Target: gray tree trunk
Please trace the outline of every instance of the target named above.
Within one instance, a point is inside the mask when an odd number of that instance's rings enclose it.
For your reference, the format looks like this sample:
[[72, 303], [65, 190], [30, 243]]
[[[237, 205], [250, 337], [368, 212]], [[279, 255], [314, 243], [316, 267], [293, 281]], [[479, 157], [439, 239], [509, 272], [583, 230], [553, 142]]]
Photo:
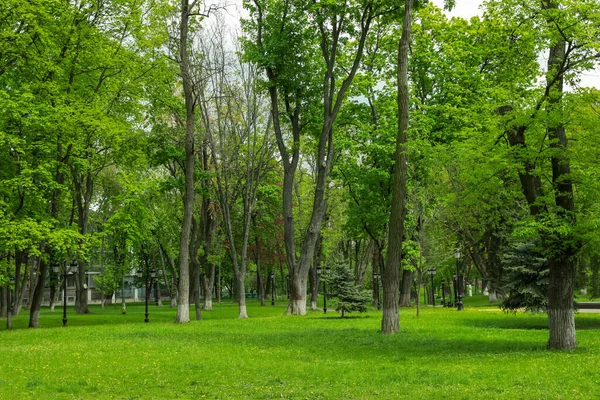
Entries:
[[407, 161], [406, 152], [407, 148], [409, 120], [408, 60], [408, 56], [411, 38], [413, 0], [406, 0], [404, 7], [404, 16], [402, 34], [399, 44], [398, 53], [398, 134], [396, 139], [395, 162], [392, 187], [392, 205], [389, 225], [388, 248], [383, 284], [383, 295], [384, 293], [382, 324], [381, 332], [385, 334], [397, 333], [400, 329], [399, 313], [398, 308], [399, 277], [401, 264], [401, 253], [404, 228], [404, 222], [406, 195], [406, 183]]
[[189, 290], [190, 286], [189, 265], [189, 247], [195, 191], [194, 184], [195, 152], [195, 102], [188, 49], [188, 41], [189, 19], [191, 11], [189, 0], [181, 0], [181, 12], [179, 46], [179, 53], [180, 59], [179, 63], [183, 84], [186, 113], [185, 160], [185, 194], [183, 200], [184, 209], [179, 252], [179, 275], [176, 323], [186, 323], [190, 322], [189, 313]]

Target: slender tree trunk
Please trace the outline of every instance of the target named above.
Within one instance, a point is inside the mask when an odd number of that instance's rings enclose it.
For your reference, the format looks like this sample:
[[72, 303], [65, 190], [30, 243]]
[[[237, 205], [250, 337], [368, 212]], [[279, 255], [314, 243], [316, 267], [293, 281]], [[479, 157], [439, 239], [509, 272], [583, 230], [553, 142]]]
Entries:
[[195, 305], [195, 312], [196, 320], [202, 320], [201, 312], [200, 291], [200, 265], [198, 253], [201, 245], [202, 239], [201, 226], [195, 217], [192, 217], [192, 224], [190, 246], [190, 256], [189, 271], [190, 285], [189, 290], [191, 298]]
[[0, 309], [0, 317], [2, 318], [6, 318], [8, 317], [8, 313], [9, 305], [8, 307], [9, 298], [8, 300], [9, 286], [7, 285], [4, 285], [0, 286], [0, 297], [1, 295], [0, 301], [1, 306]]
[[215, 264], [210, 263], [208, 269], [208, 274], [205, 274], [203, 282], [204, 286], [204, 303], [203, 310], [212, 310], [213, 308], [212, 303], [214, 291], [215, 283]]
[[263, 281], [263, 277], [261, 272], [260, 251], [260, 240], [258, 236], [259, 235], [255, 235], [256, 257], [255, 261], [257, 270], [257, 276], [256, 274], [257, 284], [257, 293], [259, 302], [261, 306], [265, 306], [265, 285]]
[[378, 259], [379, 255], [378, 248], [374, 246], [372, 257], [372, 273], [373, 293], [372, 291], [373, 296], [372, 305], [380, 307], [379, 300], [379, 281], [375, 277], [375, 275], [379, 269]]
[[[27, 257], [25, 252], [15, 251], [15, 279], [13, 295], [13, 306], [12, 315], [19, 315], [22, 303], [24, 282], [25, 282], [27, 273], [25, 272], [23, 275], [23, 265], [27, 266]], [[23, 279], [23, 282], [20, 281]]]
[[188, 0], [181, 0], [180, 36], [179, 41], [180, 69], [182, 77], [186, 110], [185, 168], [185, 192], [183, 204], [184, 208], [183, 219], [180, 241], [179, 260], [178, 305], [176, 323], [186, 323], [190, 321], [189, 314], [189, 290], [190, 286], [189, 265], [189, 247], [194, 201], [194, 184], [195, 152], [194, 145], [195, 101], [193, 91], [193, 85], [188, 52], [188, 31], [189, 15], [191, 11]]
[[397, 333], [400, 329], [400, 325], [398, 307], [399, 277], [401, 262], [401, 253], [404, 228], [404, 216], [405, 212], [407, 159], [406, 154], [408, 137], [407, 133], [409, 125], [408, 59], [409, 48], [411, 39], [413, 0], [405, 0], [403, 28], [398, 50], [398, 135], [396, 140], [395, 161], [392, 188], [392, 203], [389, 227], [388, 251], [383, 284], [383, 295], [384, 293], [382, 324], [381, 332], [385, 334]]
[[44, 287], [44, 283], [46, 279], [48, 267], [46, 261], [40, 258], [39, 265], [39, 269], [36, 275], [37, 278], [34, 283], [35, 287], [33, 293], [33, 297], [31, 301], [29, 324], [29, 328], [39, 328], [39, 319], [41, 304], [43, 299]]
[[239, 313], [238, 317], [242, 319], [248, 318], [247, 310], [246, 306], [245, 285], [245, 275], [239, 274], [236, 278], [236, 288], [238, 293], [239, 301]]
[[169, 298], [170, 308], [173, 308], [174, 306], [173, 302], [174, 298], [173, 293], [173, 289], [171, 283], [167, 277], [166, 270], [166, 265], [162, 247], [159, 242], [159, 253], [161, 264], [161, 268], [164, 282], [167, 287], [167, 290], [169, 294]]
[[587, 285], [588, 281], [587, 276], [588, 265], [587, 261], [585, 257], [581, 256], [579, 259], [578, 267], [577, 282], [577, 288], [580, 295], [587, 295]]
[[600, 257], [594, 255], [591, 260], [591, 265], [592, 275], [591, 279], [592, 291], [591, 296], [594, 300], [600, 298], [600, 287], [599, 283], [600, 267]]
[[317, 310], [317, 304], [319, 289], [320, 282], [319, 277], [316, 272], [316, 267], [321, 264], [321, 255], [323, 235], [319, 235], [319, 237], [315, 253], [313, 267], [309, 270], [310, 293], [311, 295], [310, 300], [311, 304], [310, 309], [313, 310]]

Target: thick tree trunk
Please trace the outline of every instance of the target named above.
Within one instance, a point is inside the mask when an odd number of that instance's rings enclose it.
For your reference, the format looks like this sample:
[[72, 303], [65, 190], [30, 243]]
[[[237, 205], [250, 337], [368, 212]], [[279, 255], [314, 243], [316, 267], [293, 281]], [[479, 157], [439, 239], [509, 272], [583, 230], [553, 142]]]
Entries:
[[402, 307], [411, 307], [411, 293], [414, 274], [412, 271], [407, 270], [403, 270], [402, 277], [402, 281], [399, 306]]
[[[574, 349], [576, 345], [576, 339], [573, 302], [575, 289], [576, 265], [573, 258], [580, 247], [576, 239], [569, 237], [562, 237], [560, 243], [556, 243], [554, 238], [542, 238], [545, 243], [550, 275], [548, 303], [548, 311], [550, 332], [548, 344], [551, 349]], [[554, 190], [558, 216], [562, 222], [571, 225], [575, 225], [575, 211], [569, 159], [567, 154], [568, 142], [564, 126], [560, 123], [556, 126], [550, 126], [547, 130], [550, 146], [556, 152], [551, 156], [552, 170], [552, 182]], [[565, 40], [560, 40], [555, 46], [551, 47], [548, 62], [548, 71], [554, 75], [556, 83], [551, 86], [549, 105], [551, 112], [559, 112], [560, 105], [563, 93], [563, 74], [562, 70], [566, 55], [566, 44]], [[548, 8], [558, 9], [558, 4], [548, 0], [547, 4]]]
[[195, 102], [193, 91], [193, 85], [188, 52], [188, 28], [190, 9], [188, 0], [181, 0], [181, 13], [179, 47], [180, 60], [179, 64], [182, 77], [186, 110], [185, 168], [185, 193], [183, 201], [184, 210], [182, 227], [180, 240], [179, 261], [178, 304], [176, 323], [186, 323], [190, 321], [189, 314], [189, 290], [190, 286], [189, 265], [189, 247], [195, 191], [194, 184], [195, 152], [194, 146]]
[[306, 315], [306, 279], [302, 279], [302, 277], [297, 275], [290, 275], [290, 298], [287, 309], [286, 313], [296, 315]]
[[381, 332], [385, 334], [397, 333], [400, 329], [400, 325], [398, 308], [399, 278], [401, 262], [401, 252], [404, 229], [404, 218], [405, 212], [407, 159], [406, 154], [408, 137], [407, 133], [409, 125], [408, 59], [409, 48], [411, 39], [413, 0], [405, 0], [403, 28], [398, 50], [398, 134], [396, 139], [395, 162], [392, 186], [392, 203], [389, 227], [388, 249], [383, 284], [383, 295], [384, 293], [382, 324]]
[[548, 288], [548, 312], [550, 333], [548, 345], [552, 349], [574, 349], [576, 346], [576, 338], [574, 314], [574, 299], [575, 274], [576, 270], [571, 259], [568, 256], [556, 257], [548, 257], [548, 262], [550, 273], [550, 280]]

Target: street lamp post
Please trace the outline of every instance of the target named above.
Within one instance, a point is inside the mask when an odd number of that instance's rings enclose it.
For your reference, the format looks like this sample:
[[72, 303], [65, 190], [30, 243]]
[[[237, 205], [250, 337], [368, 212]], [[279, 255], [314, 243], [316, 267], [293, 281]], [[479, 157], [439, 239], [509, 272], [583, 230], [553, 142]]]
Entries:
[[436, 274], [436, 268], [431, 267], [433, 268], [427, 268], [427, 273], [430, 275], [431, 279], [431, 286], [432, 302], [432, 306], [436, 307], [435, 306], [435, 294], [434, 281], [434, 277]]
[[462, 301], [461, 290], [460, 262], [461, 253], [459, 248], [458, 246], [455, 250], [456, 266], [457, 271], [456, 274], [456, 291], [457, 307], [457, 311], [463, 311], [464, 309], [464, 305]]
[[442, 295], [443, 307], [446, 307], [447, 305], [445, 299], [445, 280], [443, 280], [441, 281], [442, 289]]
[[137, 271], [137, 276], [144, 279], [145, 289], [145, 317], [144, 322], [147, 323], [149, 322], [149, 295], [150, 297], [149, 289], [151, 284], [156, 277], [156, 271], [154, 268], [150, 271], [139, 268]]
[[271, 285], [271, 305], [274, 306], [275, 304], [275, 276], [274, 272], [272, 272], [270, 273]]
[[320, 279], [322, 271], [322, 267], [319, 265], [317, 266], [316, 267], [316, 279], [317, 289], [317, 293], [318, 295], [318, 291], [320, 284], [321, 280]]
[[[63, 327], [66, 327], [68, 322], [66, 309], [67, 307], [67, 295], [66, 291], [67, 287], [67, 268], [66, 263], [62, 270], [63, 276], [63, 316], [62, 321]], [[57, 262], [53, 262], [52, 265], [53, 270], [58, 277], [61, 272], [61, 265]], [[73, 264], [76, 266], [76, 262], [74, 260]]]

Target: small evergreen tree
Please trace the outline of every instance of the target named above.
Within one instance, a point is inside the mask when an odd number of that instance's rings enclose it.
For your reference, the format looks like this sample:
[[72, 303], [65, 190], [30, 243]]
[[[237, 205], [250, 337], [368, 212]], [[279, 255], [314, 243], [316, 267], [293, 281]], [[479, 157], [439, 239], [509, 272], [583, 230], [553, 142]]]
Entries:
[[327, 281], [330, 288], [330, 292], [337, 297], [336, 311], [341, 312], [342, 319], [346, 312], [363, 312], [367, 311], [367, 305], [371, 300], [372, 295], [370, 291], [361, 289], [355, 285], [355, 281], [353, 273], [347, 265], [343, 264], [338, 264], [333, 267]]
[[524, 308], [528, 311], [535, 312], [546, 312], [547, 306], [549, 275], [549, 271], [546, 259], [541, 252], [535, 241], [531, 241], [523, 243], [518, 243], [512, 246], [508, 253], [504, 257], [504, 262], [508, 279], [508, 283], [502, 288], [506, 296], [500, 306], [505, 311], [509, 311], [516, 312], [519, 308]]

